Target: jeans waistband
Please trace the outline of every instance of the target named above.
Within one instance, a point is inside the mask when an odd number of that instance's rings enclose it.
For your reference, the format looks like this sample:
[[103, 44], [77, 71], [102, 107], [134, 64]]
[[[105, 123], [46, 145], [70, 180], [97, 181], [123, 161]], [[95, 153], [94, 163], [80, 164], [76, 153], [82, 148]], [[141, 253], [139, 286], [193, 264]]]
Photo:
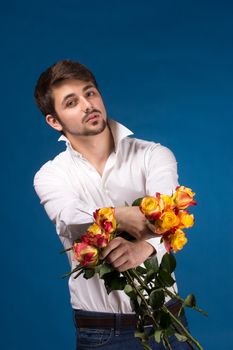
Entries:
[[[116, 329], [135, 328], [137, 323], [137, 319], [135, 314], [110, 313], [100, 312], [96, 312], [80, 310], [74, 310], [74, 314], [75, 324], [77, 328], [111, 328]], [[169, 311], [175, 315], [177, 315], [182, 305], [181, 302], [175, 299], [172, 299], [164, 305], [169, 309]], [[149, 318], [148, 320], [148, 325], [150, 325]]]

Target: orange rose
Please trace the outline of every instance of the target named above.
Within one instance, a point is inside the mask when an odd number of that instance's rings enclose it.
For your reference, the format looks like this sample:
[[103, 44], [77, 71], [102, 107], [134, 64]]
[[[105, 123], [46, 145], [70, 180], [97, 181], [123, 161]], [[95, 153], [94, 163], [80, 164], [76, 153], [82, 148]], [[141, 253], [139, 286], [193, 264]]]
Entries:
[[175, 207], [175, 203], [173, 197], [166, 195], [162, 194], [161, 193], [160, 198], [163, 202], [164, 211], [165, 210], [170, 209], [174, 209]]
[[180, 221], [176, 214], [175, 214], [173, 210], [166, 210], [155, 223], [155, 232], [158, 234], [162, 234], [166, 232], [179, 225]]
[[82, 237], [82, 241], [90, 245], [100, 248], [105, 248], [113, 237], [113, 235], [101, 229], [101, 227], [95, 223], [88, 227], [86, 234], [85, 232], [85, 234]]
[[188, 241], [186, 237], [184, 232], [182, 230], [178, 229], [177, 229], [174, 234], [171, 234], [170, 237], [170, 243], [172, 248], [175, 253], [182, 249], [183, 247], [187, 242]]
[[178, 186], [176, 189], [175, 193], [174, 193], [172, 198], [173, 198], [175, 204], [178, 209], [185, 209], [189, 207], [191, 205], [195, 205], [197, 204], [195, 200], [193, 200], [193, 198], [195, 194], [191, 189], [184, 186]]
[[99, 260], [99, 252], [98, 248], [91, 246], [84, 242], [80, 242], [82, 243], [74, 243], [73, 248], [74, 256], [75, 258], [80, 264], [81, 265], [85, 267], [92, 268], [96, 266], [98, 264]]
[[101, 228], [103, 230], [104, 230], [110, 234], [114, 232], [116, 229], [116, 228], [115, 209], [111, 207], [109, 208], [102, 208], [95, 211], [93, 215], [96, 222]]
[[144, 215], [145, 215], [148, 220], [156, 220], [160, 217], [163, 208], [161, 208], [160, 203], [161, 205], [159, 198], [154, 197], [150, 196], [147, 196], [143, 198], [140, 205], [140, 209]]
[[194, 224], [194, 215], [192, 214], [190, 214], [186, 211], [179, 211], [178, 216], [180, 220], [179, 228], [189, 228], [193, 226]]

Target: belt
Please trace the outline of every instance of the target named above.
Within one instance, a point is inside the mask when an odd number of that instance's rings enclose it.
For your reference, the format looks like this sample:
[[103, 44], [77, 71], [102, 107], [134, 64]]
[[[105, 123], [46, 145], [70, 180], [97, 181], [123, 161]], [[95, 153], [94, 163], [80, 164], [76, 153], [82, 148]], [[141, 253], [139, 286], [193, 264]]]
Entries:
[[[92, 317], [88, 316], [88, 311], [86, 315], [79, 315], [75, 313], [75, 319], [77, 328], [111, 328], [115, 329], [116, 327], [121, 329], [126, 328], [135, 328], [137, 324], [137, 318], [135, 314], [108, 314], [105, 316], [98, 316]], [[169, 302], [166, 306], [173, 315], [177, 315], [182, 305], [181, 301], [177, 301], [171, 304]], [[150, 326], [151, 322], [149, 318], [145, 323]]]

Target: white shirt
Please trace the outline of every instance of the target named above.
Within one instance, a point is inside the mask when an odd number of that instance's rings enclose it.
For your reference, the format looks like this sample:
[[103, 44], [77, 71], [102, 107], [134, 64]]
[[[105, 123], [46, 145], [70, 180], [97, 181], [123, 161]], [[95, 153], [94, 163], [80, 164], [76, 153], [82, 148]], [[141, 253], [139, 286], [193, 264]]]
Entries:
[[[168, 194], [172, 194], [178, 184], [177, 165], [174, 155], [169, 149], [159, 144], [128, 137], [132, 132], [119, 123], [109, 119], [109, 125], [111, 129], [115, 144], [115, 151], [111, 153], [106, 163], [102, 176], [97, 171], [81, 154], [74, 150], [66, 137], [62, 135], [59, 139], [66, 142], [67, 148], [53, 159], [44, 164], [36, 174], [34, 180], [34, 187], [49, 217], [56, 226], [56, 230], [65, 249], [71, 247], [74, 240], [85, 232], [87, 228], [93, 221], [93, 212], [97, 209], [103, 207], [113, 207], [124, 206], [126, 201], [129, 205], [136, 199], [148, 195], [153, 195], [157, 192]], [[114, 291], [107, 295], [103, 282], [97, 275], [87, 281], [81, 276], [74, 280], [72, 275], [69, 279], [69, 286], [71, 298], [71, 304], [73, 308], [89, 311], [131, 313], [131, 309], [128, 296], [122, 291]], [[159, 262], [165, 251], [164, 245], [160, 243], [160, 237], [146, 240], [155, 247]], [[72, 258], [72, 250], [67, 253], [72, 269], [78, 264]]]

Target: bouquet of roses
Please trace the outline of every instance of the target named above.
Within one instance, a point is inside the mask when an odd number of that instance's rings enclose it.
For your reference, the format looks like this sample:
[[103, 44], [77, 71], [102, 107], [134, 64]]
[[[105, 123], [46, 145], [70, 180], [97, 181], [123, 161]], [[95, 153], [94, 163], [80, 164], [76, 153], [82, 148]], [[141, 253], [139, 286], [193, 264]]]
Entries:
[[[138, 319], [135, 336], [139, 338], [144, 349], [151, 350], [149, 343], [151, 336], [159, 343], [163, 342], [166, 349], [172, 349], [169, 340], [169, 335], [174, 335], [180, 341], [187, 341], [193, 349], [197, 348], [204, 349], [179, 320], [185, 307], [191, 307], [206, 315], [204, 311], [198, 308], [193, 294], [188, 295], [184, 300], [173, 288], [175, 281], [172, 275], [176, 266], [176, 261], [172, 252], [177, 253], [188, 241], [183, 229], [192, 227], [194, 223], [194, 216], [187, 211], [188, 207], [197, 203], [193, 198], [195, 194], [191, 189], [179, 185], [172, 196], [156, 193], [156, 195], [137, 199], [132, 205], [138, 206], [147, 219], [148, 227], [157, 235], [161, 235], [161, 240], [167, 251], [159, 265], [156, 258], [150, 258], [144, 262], [143, 266], [139, 266], [121, 273], [117, 271], [105, 261], [100, 259], [102, 250], [119, 234], [113, 208], [103, 208], [96, 210], [93, 215], [95, 221], [87, 230], [80, 239], [74, 242], [72, 247], [68, 249], [73, 250], [74, 258], [78, 264], [67, 276], [75, 273], [74, 279], [83, 274], [83, 278], [90, 279], [96, 272], [103, 280], [108, 294], [113, 290], [123, 290], [129, 296], [132, 308]], [[165, 300], [166, 296], [180, 301], [181, 306], [177, 317], [166, 308]], [[152, 326], [148, 334], [144, 327], [148, 322], [148, 318]]]

